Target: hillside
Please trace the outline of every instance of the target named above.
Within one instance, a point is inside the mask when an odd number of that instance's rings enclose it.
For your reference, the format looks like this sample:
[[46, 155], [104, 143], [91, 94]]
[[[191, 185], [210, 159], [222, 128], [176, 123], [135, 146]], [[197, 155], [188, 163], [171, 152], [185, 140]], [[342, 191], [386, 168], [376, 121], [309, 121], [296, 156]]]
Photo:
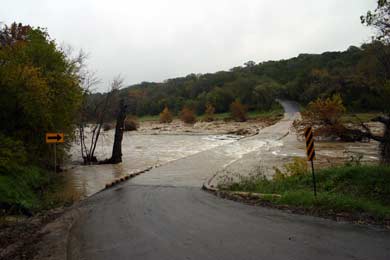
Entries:
[[[297, 57], [285, 60], [261, 62], [257, 64], [252, 61], [247, 62], [242, 66], [235, 67], [227, 71], [203, 74], [190, 74], [184, 77], [172, 78], [161, 83], [145, 82], [127, 87], [119, 91], [121, 95], [135, 97], [135, 103], [131, 112], [139, 116], [159, 114], [166, 105], [176, 114], [184, 106], [192, 107], [199, 114], [203, 114], [206, 103], [211, 103], [216, 109], [217, 114], [228, 111], [230, 103], [236, 99], [248, 106], [249, 110], [269, 110], [273, 108], [276, 96], [296, 100], [304, 104], [319, 97], [329, 96], [335, 93], [340, 93], [346, 106], [354, 111], [382, 110], [384, 102], [381, 97], [384, 90], [386, 74], [390, 66], [383, 66], [384, 61], [389, 60], [390, 49], [377, 41], [360, 47], [352, 46], [341, 52], [327, 52], [320, 54], [301, 54]], [[101, 103], [105, 94], [97, 93], [90, 96], [88, 101], [92, 108], [94, 104]], [[109, 111], [114, 112], [116, 102], [112, 102]]]

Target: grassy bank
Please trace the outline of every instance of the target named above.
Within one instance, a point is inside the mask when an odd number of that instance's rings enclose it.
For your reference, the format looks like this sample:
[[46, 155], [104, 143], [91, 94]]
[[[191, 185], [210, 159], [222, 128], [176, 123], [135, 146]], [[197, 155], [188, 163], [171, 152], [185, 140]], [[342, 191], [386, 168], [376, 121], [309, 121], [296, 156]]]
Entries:
[[38, 212], [56, 207], [67, 205], [72, 203], [72, 199], [66, 196], [61, 192], [64, 185], [64, 178], [60, 175], [56, 175], [34, 166], [17, 166], [13, 165], [6, 170], [0, 173], [0, 203], [2, 211], [0, 215], [17, 214], [31, 215]]
[[318, 196], [314, 199], [312, 188], [312, 178], [310, 172], [304, 172], [292, 174], [280, 175], [272, 180], [266, 179], [261, 173], [247, 177], [242, 177], [239, 181], [219, 186], [221, 189], [233, 191], [241, 191], [258, 193], [277, 194], [283, 195], [279, 198], [269, 196], [264, 199], [276, 205], [287, 205], [325, 214], [330, 214], [347, 213], [352, 214], [357, 218], [372, 218], [376, 221], [381, 222], [390, 218], [390, 167], [382, 166], [354, 165], [356, 166], [348, 165], [337, 167], [324, 169], [317, 172], [317, 182]]
[[31, 159], [28, 159], [27, 153], [22, 142], [4, 136], [0, 134], [0, 144], [1, 142], [0, 154], [0, 215], [15, 214], [21, 214], [30, 215], [45, 209], [51, 208], [57, 206], [62, 199], [58, 194], [58, 191], [61, 191], [63, 180], [60, 175], [49, 172], [41, 167], [37, 167], [38, 163], [33, 163]]

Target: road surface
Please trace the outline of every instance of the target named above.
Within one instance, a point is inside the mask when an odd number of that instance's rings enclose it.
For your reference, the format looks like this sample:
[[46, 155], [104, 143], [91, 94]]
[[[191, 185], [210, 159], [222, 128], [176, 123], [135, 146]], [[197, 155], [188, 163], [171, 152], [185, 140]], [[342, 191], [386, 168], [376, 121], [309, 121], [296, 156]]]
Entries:
[[246, 205], [231, 201], [221, 199], [201, 190], [202, 184], [213, 176], [215, 172], [225, 167], [243, 167], [242, 161], [252, 163], [260, 156], [268, 165], [282, 155], [277, 154], [284, 149], [292, 153], [303, 153], [294, 150], [296, 139], [287, 133], [293, 119], [299, 116], [297, 106], [290, 102], [282, 102], [287, 113], [282, 121], [261, 131], [259, 135], [222, 146], [182, 159], [178, 160], [139, 176], [114, 188], [98, 193], [80, 204], [81, 217], [72, 228], [68, 248], [69, 259], [216, 259], [385, 259], [390, 259], [390, 233], [371, 227], [363, 227], [346, 223], [339, 223], [319, 218], [291, 214], [277, 210]]

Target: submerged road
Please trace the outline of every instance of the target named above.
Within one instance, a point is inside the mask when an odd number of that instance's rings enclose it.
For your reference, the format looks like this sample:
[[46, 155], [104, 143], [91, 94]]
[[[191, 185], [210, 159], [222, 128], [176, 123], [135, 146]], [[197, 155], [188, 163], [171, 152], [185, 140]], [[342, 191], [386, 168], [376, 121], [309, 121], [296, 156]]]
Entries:
[[68, 247], [69, 259], [268, 259], [390, 259], [390, 233], [373, 227], [365, 227], [306, 216], [296, 215], [272, 209], [250, 206], [218, 198], [201, 190], [202, 184], [224, 167], [242, 167], [242, 162], [251, 163], [259, 156], [268, 165], [277, 160], [280, 152], [284, 148], [294, 154], [303, 152], [294, 150], [296, 138], [287, 131], [294, 118], [299, 115], [297, 106], [290, 102], [282, 102], [286, 112], [284, 119], [272, 126], [264, 129], [258, 135], [225, 145], [172, 162], [137, 177], [114, 188], [101, 192], [82, 202], [79, 208], [81, 216], [71, 231]]

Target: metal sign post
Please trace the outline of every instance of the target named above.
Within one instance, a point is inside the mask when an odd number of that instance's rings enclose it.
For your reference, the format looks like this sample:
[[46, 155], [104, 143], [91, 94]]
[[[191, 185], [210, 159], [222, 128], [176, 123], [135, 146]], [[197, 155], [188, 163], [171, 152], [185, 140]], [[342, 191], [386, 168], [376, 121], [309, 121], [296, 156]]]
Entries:
[[46, 143], [50, 144], [54, 144], [54, 172], [56, 173], [57, 162], [56, 149], [56, 144], [59, 143], [64, 143], [64, 134], [62, 133], [46, 133]]
[[56, 143], [54, 143], [54, 171], [56, 175], [56, 163], [57, 165], [56, 160]]
[[312, 127], [307, 127], [309, 128], [306, 128], [304, 133], [306, 140], [306, 145], [307, 155], [308, 161], [311, 161], [312, 174], [313, 186], [314, 196], [317, 197], [316, 178], [315, 179], [314, 165], [313, 161], [315, 158], [314, 139], [314, 137]]

